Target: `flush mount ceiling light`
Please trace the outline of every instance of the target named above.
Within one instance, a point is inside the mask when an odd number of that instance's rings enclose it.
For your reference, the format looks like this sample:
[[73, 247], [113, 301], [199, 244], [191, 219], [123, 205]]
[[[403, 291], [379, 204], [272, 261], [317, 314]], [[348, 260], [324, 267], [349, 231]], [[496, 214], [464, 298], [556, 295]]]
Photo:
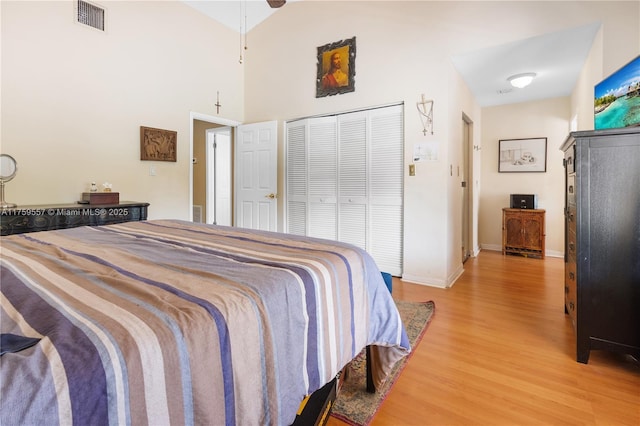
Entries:
[[531, 83], [533, 79], [536, 75], [536, 73], [524, 73], [518, 74], [512, 76], [507, 79], [512, 86], [519, 88], [523, 88], [527, 86]]

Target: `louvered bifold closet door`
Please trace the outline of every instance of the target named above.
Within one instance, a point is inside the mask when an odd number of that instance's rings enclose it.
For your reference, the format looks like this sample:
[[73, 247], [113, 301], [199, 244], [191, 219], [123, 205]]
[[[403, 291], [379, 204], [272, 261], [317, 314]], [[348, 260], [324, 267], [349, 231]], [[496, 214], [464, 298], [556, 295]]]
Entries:
[[337, 240], [337, 186], [338, 174], [337, 151], [337, 117], [312, 118], [309, 122], [308, 165], [309, 217], [308, 236]]
[[313, 118], [287, 123], [287, 211], [286, 228], [289, 233], [336, 240], [353, 244], [366, 250], [373, 256], [381, 270], [398, 276], [402, 274], [403, 228], [403, 107], [399, 105], [326, 117]]
[[286, 178], [287, 186], [287, 225], [287, 232], [293, 234], [304, 236], [307, 235], [307, 205], [308, 201], [307, 186], [307, 120], [301, 120], [287, 124], [287, 149], [286, 158], [287, 174]]
[[403, 223], [403, 159], [404, 155], [403, 118], [403, 107], [399, 105], [391, 107], [370, 110], [370, 130], [371, 138], [370, 143], [369, 180], [369, 197], [368, 201], [370, 212], [369, 223], [371, 236], [368, 250], [376, 261], [381, 270], [396, 275], [401, 275], [402, 271]]
[[340, 115], [338, 120], [339, 138], [339, 183], [338, 187], [339, 195], [339, 226], [338, 237], [340, 241], [356, 245], [363, 249], [367, 249], [368, 232], [367, 183], [367, 111]]

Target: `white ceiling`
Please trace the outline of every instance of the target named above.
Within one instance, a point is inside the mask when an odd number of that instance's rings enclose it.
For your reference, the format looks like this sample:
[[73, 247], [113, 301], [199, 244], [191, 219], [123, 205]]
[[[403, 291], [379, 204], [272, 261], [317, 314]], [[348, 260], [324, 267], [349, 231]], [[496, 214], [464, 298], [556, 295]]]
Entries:
[[[591, 48], [595, 36], [600, 27], [600, 23], [596, 22], [585, 26], [579, 27], [453, 56], [452, 62], [471, 90], [480, 106], [492, 106], [516, 103], [570, 95]], [[265, 0], [182, 0], [187, 4], [235, 31], [244, 32], [248, 31], [270, 16], [293, 2], [302, 0], [287, 0], [287, 4], [278, 9], [271, 9]], [[511, 87], [507, 80], [509, 76], [526, 72], [533, 72], [538, 74], [530, 86], [520, 89]]]
[[[243, 33], [250, 30], [261, 22], [288, 5], [286, 4], [279, 8], [271, 8], [268, 4], [266, 0], [181, 0], [186, 4], [216, 20], [226, 26], [236, 31]], [[287, 0], [287, 3], [292, 3], [301, 0]]]
[[[494, 106], [570, 95], [590, 50], [596, 34], [600, 27], [600, 23], [594, 23], [589, 25], [500, 45], [451, 57], [453, 64], [460, 73], [481, 106]], [[538, 74], [530, 85], [522, 89], [513, 88], [507, 80], [511, 75], [532, 72]]]

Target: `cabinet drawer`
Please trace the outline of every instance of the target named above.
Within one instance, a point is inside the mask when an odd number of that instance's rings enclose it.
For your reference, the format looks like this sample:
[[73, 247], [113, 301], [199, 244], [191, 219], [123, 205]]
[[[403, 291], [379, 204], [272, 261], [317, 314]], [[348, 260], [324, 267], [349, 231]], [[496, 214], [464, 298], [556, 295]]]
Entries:
[[575, 262], [577, 249], [576, 238], [575, 227], [574, 225], [573, 229], [570, 227], [568, 227], [567, 238], [567, 245], [566, 249], [567, 253], [566, 253], [569, 259], [573, 259]]
[[566, 223], [567, 229], [575, 233], [576, 229], [576, 206], [574, 205], [568, 205], [566, 209]]
[[574, 261], [570, 261], [565, 264], [565, 307], [567, 311], [570, 315], [575, 325], [577, 311], [577, 287], [576, 264]]
[[568, 175], [567, 178], [567, 189], [566, 187], [567, 195], [566, 193], [567, 199], [567, 204], [575, 206], [576, 200], [575, 174], [571, 173], [573, 174]]
[[565, 161], [566, 173], [574, 173], [575, 171], [575, 151], [576, 147], [574, 143], [570, 148], [566, 150], [565, 155]]

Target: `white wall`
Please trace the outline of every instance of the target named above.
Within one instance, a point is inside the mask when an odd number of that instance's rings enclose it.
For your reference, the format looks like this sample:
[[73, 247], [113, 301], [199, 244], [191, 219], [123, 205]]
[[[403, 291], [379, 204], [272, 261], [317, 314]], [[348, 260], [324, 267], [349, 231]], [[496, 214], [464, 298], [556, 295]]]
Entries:
[[[237, 62], [237, 37], [235, 33], [180, 2], [98, 2], [107, 8], [107, 32], [103, 33], [73, 22], [73, 1], [20, 2], [2, 1], [2, 152], [12, 155], [18, 163], [18, 175], [6, 187], [6, 199], [21, 205], [76, 202], [91, 181], [112, 183], [121, 200], [149, 201], [149, 218], [189, 218], [189, 152], [190, 110], [215, 115], [216, 90], [220, 90], [223, 110], [228, 117], [241, 120], [243, 116], [243, 69]], [[156, 162], [140, 161], [140, 125], [178, 131], [177, 162]], [[149, 166], [154, 164], [157, 176], [149, 176]]]
[[594, 129], [594, 86], [607, 76], [603, 73], [603, 28], [597, 33], [576, 85], [571, 97], [571, 118], [573, 122], [572, 131], [579, 130], [590, 130]]
[[451, 162], [447, 181], [448, 189], [448, 232], [451, 242], [448, 247], [447, 255], [448, 265], [447, 285], [452, 284], [463, 271], [462, 264], [462, 224], [463, 192], [462, 183], [464, 175], [463, 146], [463, 114], [472, 121], [469, 145], [469, 175], [466, 183], [471, 201], [468, 212], [471, 216], [469, 250], [473, 256], [479, 251], [478, 232], [478, 215], [481, 174], [481, 151], [472, 149], [474, 144], [479, 144], [482, 138], [481, 131], [481, 109], [474, 100], [473, 96], [459, 74], [450, 66], [449, 98], [450, 102], [448, 114], [450, 141], [449, 146]]
[[[482, 115], [482, 190], [479, 215], [479, 238], [482, 249], [502, 250], [502, 208], [510, 206], [509, 194], [538, 194], [538, 208], [546, 210], [546, 251], [548, 256], [562, 256], [564, 252], [563, 244], [564, 238], [564, 172], [563, 161], [564, 155], [559, 148], [569, 133], [570, 101], [567, 97], [496, 107], [483, 108]], [[500, 139], [538, 138], [547, 137], [547, 162], [546, 173], [498, 173], [498, 145]]]

